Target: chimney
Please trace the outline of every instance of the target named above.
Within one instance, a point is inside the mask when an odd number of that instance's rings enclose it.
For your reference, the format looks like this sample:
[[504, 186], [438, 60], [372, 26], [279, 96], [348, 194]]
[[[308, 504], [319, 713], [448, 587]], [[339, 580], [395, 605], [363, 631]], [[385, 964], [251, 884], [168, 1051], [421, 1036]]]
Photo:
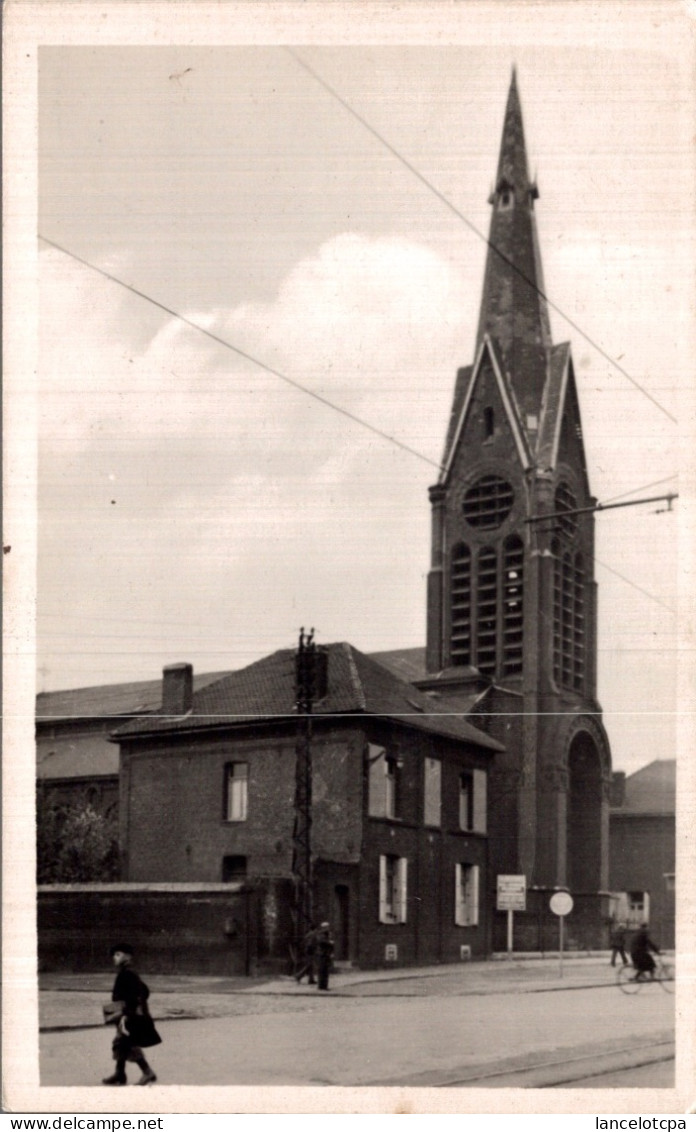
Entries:
[[615, 808], [623, 806], [625, 802], [626, 784], [626, 772], [614, 771], [612, 774], [610, 796], [610, 805]]
[[184, 715], [191, 710], [193, 695], [193, 665], [186, 663], [178, 663], [164, 667], [163, 672], [162, 711], [163, 715], [176, 716]]

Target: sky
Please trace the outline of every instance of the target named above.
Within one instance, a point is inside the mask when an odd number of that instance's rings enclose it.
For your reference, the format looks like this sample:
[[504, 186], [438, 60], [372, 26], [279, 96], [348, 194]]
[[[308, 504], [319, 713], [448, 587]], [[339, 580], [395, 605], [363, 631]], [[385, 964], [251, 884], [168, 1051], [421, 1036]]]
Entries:
[[[554, 341], [572, 343], [591, 487], [602, 502], [688, 490], [685, 440], [692, 379], [695, 246], [692, 41], [667, 52], [665, 35], [637, 19], [633, 34], [601, 38], [536, 34], [504, 47], [484, 35], [416, 43], [269, 45], [113, 44], [40, 46], [38, 62], [38, 167], [39, 293], [36, 638], [37, 689], [41, 691], [158, 678], [164, 664], [189, 660], [198, 672], [234, 669], [297, 641], [299, 628], [313, 626], [319, 643], [346, 640], [365, 652], [422, 645], [425, 640], [425, 586], [430, 557], [429, 485], [437, 480], [457, 367], [473, 362], [490, 206], [511, 67], [517, 68], [529, 159], [539, 185], [537, 220]], [[681, 497], [666, 514], [659, 503], [597, 515], [595, 576], [599, 586], [599, 694], [616, 768], [631, 772], [656, 758], [674, 758], [683, 645], [678, 624]], [[322, 85], [327, 83], [467, 220], [461, 219]], [[228, 349], [161, 308], [174, 311], [238, 348]], [[162, 305], [157, 306], [80, 262], [86, 261]]]

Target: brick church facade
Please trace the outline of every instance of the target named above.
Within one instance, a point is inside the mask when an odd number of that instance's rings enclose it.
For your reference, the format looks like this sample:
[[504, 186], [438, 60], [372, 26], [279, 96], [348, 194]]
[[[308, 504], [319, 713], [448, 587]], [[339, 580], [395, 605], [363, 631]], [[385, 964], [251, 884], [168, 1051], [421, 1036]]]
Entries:
[[[535, 219], [536, 185], [530, 180], [516, 79], [514, 72], [507, 103], [495, 188], [489, 199], [492, 215], [474, 364], [458, 372], [440, 479], [430, 490], [432, 510], [432, 560], [429, 574], [426, 673], [418, 685], [470, 703], [475, 698], [477, 720], [506, 747], [497, 759], [491, 782], [491, 873], [519, 873], [540, 893], [565, 885], [576, 895], [575, 926], [583, 943], [599, 942], [606, 904], [611, 760], [609, 744], [596, 695], [596, 642], [597, 598], [594, 577], [594, 525], [579, 406], [570, 345], [552, 343]], [[521, 923], [520, 945], [534, 945], [534, 925]]]

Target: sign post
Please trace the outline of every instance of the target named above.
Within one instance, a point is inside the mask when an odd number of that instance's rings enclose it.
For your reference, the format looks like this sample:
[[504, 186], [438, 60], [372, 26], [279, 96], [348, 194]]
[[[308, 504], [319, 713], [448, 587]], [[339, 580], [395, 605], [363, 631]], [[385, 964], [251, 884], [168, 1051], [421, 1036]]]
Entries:
[[497, 875], [497, 893], [496, 910], [507, 912], [507, 953], [508, 959], [512, 959], [514, 926], [513, 924], [514, 911], [526, 911], [526, 875]]
[[553, 894], [550, 900], [550, 909], [559, 919], [559, 974], [562, 979], [563, 975], [564, 926], [564, 917], [572, 911], [574, 904], [573, 899], [569, 892], [563, 890], [559, 890]]

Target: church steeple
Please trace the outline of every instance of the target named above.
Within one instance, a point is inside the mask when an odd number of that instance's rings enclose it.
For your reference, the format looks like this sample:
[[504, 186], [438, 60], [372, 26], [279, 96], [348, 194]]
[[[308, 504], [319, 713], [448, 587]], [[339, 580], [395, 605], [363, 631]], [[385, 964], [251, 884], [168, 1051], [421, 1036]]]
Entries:
[[477, 338], [477, 351], [486, 332], [496, 341], [501, 352], [523, 422], [527, 415], [538, 416], [546, 377], [551, 338], [547, 302], [542, 296], [544, 286], [533, 202], [539, 197], [537, 187], [530, 179], [516, 74], [513, 70], [506, 107], [495, 186], [488, 200], [493, 209], [490, 226], [489, 244]]

